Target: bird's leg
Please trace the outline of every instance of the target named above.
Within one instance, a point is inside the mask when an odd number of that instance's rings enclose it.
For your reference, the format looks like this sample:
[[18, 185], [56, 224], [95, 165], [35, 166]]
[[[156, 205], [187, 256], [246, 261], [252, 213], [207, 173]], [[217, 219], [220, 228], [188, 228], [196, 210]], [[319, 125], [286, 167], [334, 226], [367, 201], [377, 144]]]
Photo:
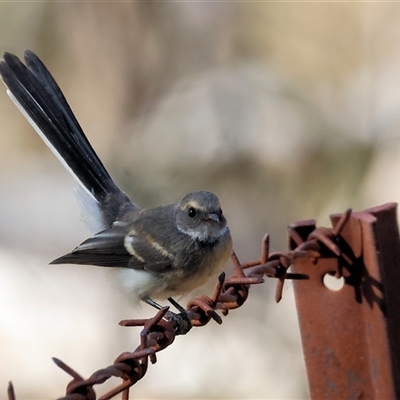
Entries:
[[186, 312], [185, 308], [184, 308], [176, 301], [171, 297], [170, 296], [167, 300], [181, 313]]
[[[185, 309], [180, 305], [171, 297], [167, 300], [178, 309], [179, 313], [177, 314], [171, 311], [166, 312], [166, 317], [168, 321], [174, 321], [176, 324], [176, 335], [183, 335], [189, 332], [192, 327], [192, 325]], [[153, 307], [159, 310], [163, 307], [149, 297], [145, 296], [141, 300]]]
[[140, 299], [149, 305], [157, 309], [157, 310], [161, 310], [162, 306], [160, 305], [149, 297], [146, 296]]
[[192, 327], [191, 321], [185, 308], [184, 308], [177, 302], [171, 297], [169, 297], [168, 300], [179, 312], [180, 313], [176, 314], [171, 312], [171, 315], [167, 317], [171, 320], [171, 319], [175, 321], [177, 325], [177, 334], [185, 334], [189, 332]]

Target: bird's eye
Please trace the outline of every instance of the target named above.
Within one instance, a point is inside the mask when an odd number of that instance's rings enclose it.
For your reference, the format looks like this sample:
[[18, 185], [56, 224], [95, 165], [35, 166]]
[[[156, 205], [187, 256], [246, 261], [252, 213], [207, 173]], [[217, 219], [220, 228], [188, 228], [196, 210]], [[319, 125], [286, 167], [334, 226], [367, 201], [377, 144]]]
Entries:
[[188, 216], [191, 218], [195, 217], [197, 213], [195, 209], [196, 208], [190, 207], [188, 210]]

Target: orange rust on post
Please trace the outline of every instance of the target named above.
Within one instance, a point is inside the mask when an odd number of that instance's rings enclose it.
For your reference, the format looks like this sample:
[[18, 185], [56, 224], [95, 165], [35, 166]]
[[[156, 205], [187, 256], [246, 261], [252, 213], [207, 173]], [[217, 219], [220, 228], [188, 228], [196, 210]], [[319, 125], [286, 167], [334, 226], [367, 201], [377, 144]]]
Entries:
[[[305, 273], [310, 277], [306, 283], [293, 281], [311, 399], [391, 399], [400, 398], [400, 244], [396, 213], [397, 204], [391, 203], [358, 213], [330, 216], [333, 226], [331, 239], [340, 251], [338, 256], [334, 246], [327, 246], [321, 241], [320, 258], [312, 260], [306, 257], [295, 258], [292, 265], [292, 271]], [[304, 242], [311, 240], [309, 236], [315, 229], [314, 221], [298, 222], [289, 227], [289, 246], [292, 250], [300, 245], [299, 238]], [[324, 286], [323, 279], [326, 273], [343, 277], [345, 284], [339, 291], [333, 291]], [[290, 232], [296, 232], [291, 237]]]

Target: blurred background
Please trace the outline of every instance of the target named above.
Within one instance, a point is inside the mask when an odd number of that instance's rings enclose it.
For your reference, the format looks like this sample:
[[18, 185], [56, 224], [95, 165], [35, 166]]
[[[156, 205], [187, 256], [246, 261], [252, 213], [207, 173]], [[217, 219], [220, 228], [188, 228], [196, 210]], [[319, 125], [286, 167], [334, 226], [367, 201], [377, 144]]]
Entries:
[[[400, 5], [395, 3], [172, 2], [24, 2], [1, 2], [0, 7], [0, 52], [9, 51], [21, 56], [25, 47], [37, 52], [61, 86], [85, 132], [117, 183], [139, 204], [146, 207], [178, 201], [182, 195], [195, 189], [208, 189], [219, 195], [230, 226], [237, 254], [242, 261], [259, 258], [261, 237], [269, 231], [273, 250], [286, 250], [286, 226], [295, 220], [316, 218], [319, 225], [329, 225], [328, 215], [350, 207], [357, 210], [400, 199]], [[6, 398], [7, 381], [13, 380], [18, 400], [62, 397], [70, 378], [50, 360], [55, 355], [85, 377], [110, 364], [123, 351], [133, 350], [139, 342], [139, 328], [120, 328], [117, 323], [122, 319], [153, 316], [154, 312], [146, 306], [136, 309], [120, 291], [110, 270], [87, 266], [48, 266], [49, 261], [69, 251], [88, 237], [73, 190], [74, 182], [3, 92], [0, 97], [0, 399]], [[196, 399], [216, 398], [243, 399], [307, 399], [307, 386], [291, 283], [287, 284], [281, 304], [274, 304], [274, 280], [251, 289], [251, 296], [242, 308], [231, 313], [220, 327], [212, 323], [181, 338], [158, 356], [158, 362], [131, 391], [133, 398]], [[98, 388], [98, 395], [119, 383], [116, 379]], [[197, 292], [212, 294], [213, 283]]]

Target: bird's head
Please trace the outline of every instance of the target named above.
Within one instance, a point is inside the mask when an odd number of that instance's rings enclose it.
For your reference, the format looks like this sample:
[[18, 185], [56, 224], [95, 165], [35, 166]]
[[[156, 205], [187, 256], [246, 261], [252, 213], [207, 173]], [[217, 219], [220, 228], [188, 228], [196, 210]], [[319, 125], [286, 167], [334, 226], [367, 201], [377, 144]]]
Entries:
[[177, 228], [182, 232], [188, 235], [194, 240], [213, 243], [224, 235], [227, 230], [226, 220], [223, 214], [218, 197], [213, 193], [206, 191], [197, 191], [187, 194], [176, 206], [176, 218]]

